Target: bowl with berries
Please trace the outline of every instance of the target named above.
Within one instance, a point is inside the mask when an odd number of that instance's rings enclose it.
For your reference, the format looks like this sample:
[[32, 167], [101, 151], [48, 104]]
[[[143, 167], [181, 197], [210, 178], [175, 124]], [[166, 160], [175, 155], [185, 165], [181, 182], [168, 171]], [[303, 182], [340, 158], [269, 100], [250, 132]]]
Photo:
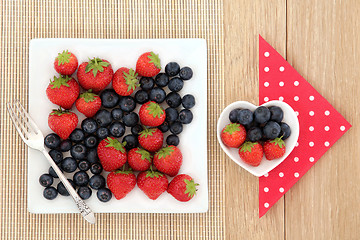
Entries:
[[254, 175], [259, 177], [269, 172], [281, 163], [292, 151], [296, 146], [299, 135], [299, 122], [296, 113], [287, 103], [280, 101], [270, 101], [260, 106], [255, 106], [254, 104], [244, 101], [238, 101], [231, 104], [224, 109], [219, 118], [217, 125], [217, 137], [220, 145], [224, 151], [234, 162]]

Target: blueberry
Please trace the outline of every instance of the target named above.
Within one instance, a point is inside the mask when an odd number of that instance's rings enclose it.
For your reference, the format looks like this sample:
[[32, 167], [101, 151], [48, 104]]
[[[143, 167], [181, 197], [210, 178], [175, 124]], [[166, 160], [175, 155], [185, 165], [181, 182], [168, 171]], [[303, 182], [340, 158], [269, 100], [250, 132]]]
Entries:
[[114, 122], [110, 125], [109, 130], [109, 131], [112, 136], [117, 138], [123, 136], [125, 132], [125, 125], [122, 123], [118, 122]]
[[69, 151], [71, 148], [72, 144], [71, 140], [67, 139], [68, 140], [65, 140], [61, 142], [59, 147], [60, 151], [65, 152]]
[[271, 113], [271, 118], [269, 118], [273, 121], [275, 121], [279, 123], [283, 120], [283, 112], [281, 108], [276, 106], [271, 106], [273, 107], [269, 107], [269, 109]]
[[107, 108], [111, 108], [115, 107], [118, 103], [119, 99], [119, 95], [114, 91], [116, 90], [110, 89], [105, 89], [100, 95], [102, 105]]
[[181, 79], [186, 80], [188, 80], [192, 78], [193, 74], [193, 72], [191, 68], [189, 67], [184, 67], [182, 68], [181, 69], [179, 75]]
[[156, 87], [152, 89], [149, 94], [149, 99], [152, 101], [154, 101], [158, 103], [162, 103], [165, 99], [166, 95], [165, 91], [163, 89]]
[[78, 162], [78, 169], [82, 171], [86, 171], [90, 169], [90, 165], [91, 166], [89, 161], [85, 160], [82, 160]]
[[247, 131], [255, 127], [260, 127], [260, 124], [256, 123], [258, 122], [252, 121], [250, 124], [246, 125], [244, 125], [244, 126]]
[[119, 105], [121, 110], [125, 112], [132, 112], [136, 107], [136, 103], [133, 97], [129, 96], [125, 96], [120, 99]]
[[172, 122], [178, 119], [178, 111], [174, 108], [169, 107], [169, 109], [168, 107], [165, 111], [166, 116], [166, 120], [169, 122]]
[[168, 121], [164, 121], [159, 127], [158, 125], [158, 129], [160, 129], [163, 133], [168, 131], [170, 127], [169, 124], [169, 122]]
[[51, 200], [55, 199], [57, 197], [58, 193], [56, 189], [54, 187], [50, 186], [51, 187], [46, 187], [43, 192], [43, 195], [46, 199]]
[[251, 110], [247, 109], [243, 109], [239, 111], [238, 110], [238, 114], [237, 119], [240, 124], [245, 125], [249, 125], [252, 121], [253, 123], [253, 112]]
[[180, 107], [180, 105], [182, 101], [181, 102], [181, 97], [178, 93], [174, 92], [170, 92], [166, 97], [166, 102], [169, 106], [173, 108], [177, 108], [179, 105]]
[[257, 123], [261, 124], [265, 124], [266, 122], [270, 120], [271, 114], [269, 109], [263, 106], [259, 106], [254, 112], [254, 119]]
[[239, 122], [238, 121], [238, 115], [241, 109], [233, 109], [229, 114], [229, 118], [230, 122], [235, 123]]
[[139, 118], [138, 114], [134, 112], [130, 112], [130, 113], [123, 116], [123, 123], [128, 127], [132, 127], [139, 123]]
[[95, 163], [91, 165], [90, 169], [91, 173], [96, 174], [100, 174], [102, 172], [103, 168], [101, 164], [99, 163]]
[[89, 177], [87, 173], [84, 171], [79, 171], [74, 174], [73, 179], [74, 183], [78, 186], [85, 186], [87, 185], [89, 181]]
[[111, 112], [111, 113], [113, 120], [121, 120], [123, 116], [123, 112], [122, 110], [118, 108], [114, 108]]
[[164, 73], [159, 73], [155, 78], [155, 82], [157, 86], [162, 87], [164, 87], [168, 85], [169, 81], [169, 77]]
[[193, 95], [189, 94], [188, 94], [184, 96], [183, 95], [182, 102], [182, 106], [186, 109], [190, 109], [195, 106], [195, 99]]
[[178, 136], [173, 134], [172, 134], [168, 136], [166, 140], [167, 145], [172, 145], [176, 146], [178, 145], [180, 141]]
[[99, 159], [97, 153], [97, 149], [95, 148], [93, 149], [89, 149], [87, 152], [87, 158], [86, 156], [87, 161], [89, 161], [91, 163], [95, 163], [99, 161]]
[[50, 151], [49, 154], [56, 164], [58, 164], [63, 160], [63, 156], [62, 152], [53, 149], [53, 150]]
[[177, 77], [173, 78], [169, 81], [168, 87], [170, 91], [177, 92], [181, 90], [183, 88], [184, 84], [183, 80]]
[[58, 148], [61, 142], [61, 141], [60, 137], [56, 134], [54, 133], [50, 133], [52, 134], [48, 134], [44, 139], [44, 142], [45, 146], [51, 149], [55, 149]]
[[174, 62], [172, 62], [168, 63], [165, 67], [165, 72], [168, 76], [173, 77], [171, 76], [176, 76], [180, 71], [180, 67], [178, 63]]
[[84, 130], [79, 129], [75, 129], [70, 135], [70, 140], [75, 143], [79, 143], [84, 140], [85, 134], [83, 131]]
[[184, 109], [179, 112], [178, 120], [183, 124], [187, 124], [191, 123], [193, 119], [193, 115], [191, 111], [187, 109]]
[[61, 163], [61, 169], [64, 171], [68, 173], [74, 172], [77, 168], [77, 163], [75, 159], [71, 157], [68, 157], [64, 159]]
[[102, 127], [98, 128], [98, 129], [96, 133], [98, 138], [100, 139], [104, 139], [108, 137], [110, 133], [108, 129], [105, 127]]
[[104, 109], [102, 109], [97, 112], [95, 116], [95, 119], [97, 123], [100, 127], [107, 127], [112, 121], [112, 117], [110, 112]]
[[[60, 194], [64, 196], [68, 196], [70, 195], [69, 193], [62, 182], [59, 182], [57, 186], [57, 190], [59, 193]], [[76, 185], [75, 184], [71, 179], [67, 179], [70, 183], [74, 189], [76, 189]]]
[[97, 124], [95, 120], [91, 118], [87, 118], [83, 120], [81, 124], [81, 127], [84, 132], [90, 134], [95, 133], [97, 129]]
[[53, 168], [54, 167], [50, 167], [48, 171], [50, 175], [54, 178], [58, 178], [58, 176]]
[[71, 156], [75, 159], [77, 160], [81, 160], [86, 158], [86, 151], [87, 151], [86, 147], [82, 144], [77, 144], [73, 146], [72, 147], [70, 151]]
[[264, 127], [263, 130], [265, 138], [270, 139], [274, 139], [278, 137], [281, 131], [281, 128], [279, 124], [273, 121], [269, 121]]
[[288, 138], [291, 134], [291, 129], [289, 125], [283, 122], [281, 123], [280, 124], [281, 129], [280, 136], [282, 136], [282, 140], [284, 140]]
[[182, 132], [183, 128], [182, 124], [178, 121], [176, 121], [170, 124], [170, 129], [171, 133], [175, 134], [176, 135], [180, 134]]
[[53, 183], [53, 177], [49, 174], [42, 174], [39, 179], [39, 183], [44, 187], [48, 187], [52, 185]]
[[91, 197], [92, 193], [92, 191], [89, 187], [85, 186], [81, 186], [78, 190], [77, 192], [80, 197], [84, 200], [85, 200]]
[[256, 142], [260, 140], [261, 140], [262, 136], [263, 136], [262, 131], [261, 129], [257, 127], [254, 127], [252, 128], [247, 131], [247, 135], [248, 139], [252, 142]]
[[99, 188], [103, 188], [105, 187], [106, 181], [104, 177], [100, 175], [94, 175], [90, 178], [89, 183], [90, 187], [96, 190], [101, 189]]
[[150, 77], [142, 77], [140, 80], [140, 87], [144, 90], [146, 91], [151, 90], [154, 86], [154, 80]]
[[147, 102], [149, 99], [149, 94], [144, 90], [141, 90], [137, 91], [135, 95], [135, 99], [136, 103], [142, 104]]
[[131, 127], [131, 133], [136, 136], [138, 136], [143, 129], [143, 127], [139, 124], [134, 125], [136, 126]]
[[90, 135], [86, 137], [85, 136], [84, 144], [86, 148], [94, 148], [96, 147], [98, 143], [97, 139], [94, 135]]
[[134, 148], [138, 147], [139, 143], [138, 142], [138, 138], [135, 136], [131, 134], [129, 134], [124, 137], [122, 141], [123, 143], [126, 142], [126, 143], [125, 147], [127, 151], [128, 151]]
[[107, 202], [112, 198], [112, 194], [110, 190], [106, 188], [102, 188], [97, 191], [97, 195], [98, 199], [102, 202]]

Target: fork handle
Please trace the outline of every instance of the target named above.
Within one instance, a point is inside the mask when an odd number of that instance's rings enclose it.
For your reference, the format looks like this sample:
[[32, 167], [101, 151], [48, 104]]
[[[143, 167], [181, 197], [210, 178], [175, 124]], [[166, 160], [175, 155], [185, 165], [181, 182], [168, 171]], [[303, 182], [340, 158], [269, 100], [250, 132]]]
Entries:
[[95, 224], [96, 221], [95, 216], [91, 209], [88, 206], [80, 197], [67, 179], [59, 168], [45, 149], [41, 151], [45, 156], [51, 165], [65, 187], [72, 197], [76, 204], [81, 214], [89, 223], [94, 224]]

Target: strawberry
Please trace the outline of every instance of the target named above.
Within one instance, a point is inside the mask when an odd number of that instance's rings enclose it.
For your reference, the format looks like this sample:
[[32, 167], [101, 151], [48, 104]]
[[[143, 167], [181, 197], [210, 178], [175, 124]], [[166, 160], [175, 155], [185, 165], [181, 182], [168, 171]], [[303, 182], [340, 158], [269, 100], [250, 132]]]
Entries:
[[110, 190], [114, 195], [117, 200], [124, 198], [127, 194], [133, 190], [136, 184], [136, 177], [131, 170], [119, 170], [109, 173], [107, 177], [107, 184]]
[[136, 72], [140, 75], [146, 77], [151, 77], [155, 76], [160, 72], [161, 68], [160, 60], [158, 56], [158, 55], [153, 52], [147, 52], [143, 54], [138, 58], [136, 66]]
[[75, 79], [68, 76], [60, 76], [58, 77], [54, 76], [54, 80], [50, 82], [46, 90], [46, 93], [49, 100], [53, 103], [65, 109], [70, 109], [78, 97], [79, 96], [80, 88], [78, 84]]
[[67, 50], [65, 50], [61, 53], [58, 53], [58, 56], [55, 58], [54, 65], [55, 70], [60, 74], [65, 75], [72, 75], [76, 70], [78, 66], [78, 60], [76, 56], [72, 53]]
[[78, 123], [78, 118], [76, 114], [68, 111], [64, 111], [60, 108], [59, 110], [54, 110], [49, 114], [48, 119], [48, 124], [50, 128], [51, 129], [60, 136], [60, 138], [64, 140], [67, 139], [72, 132], [76, 127]]
[[133, 92], [139, 85], [137, 77], [138, 74], [132, 69], [128, 69], [128, 68], [123, 67], [119, 69], [115, 72], [115, 73], [112, 80], [113, 82], [113, 87], [116, 92], [121, 96], [128, 96], [132, 94]]
[[83, 88], [87, 90], [91, 89], [96, 93], [104, 89], [108, 85], [109, 85], [112, 79], [114, 73], [111, 64], [106, 60], [98, 58], [89, 59], [89, 62], [85, 62], [80, 65], [77, 72], [77, 75], [79, 83]]
[[143, 125], [150, 126], [154, 127], [159, 126], [165, 121], [166, 116], [165, 112], [160, 105], [155, 102], [151, 101], [149, 101], [141, 106], [139, 113], [140, 121]]
[[226, 146], [236, 148], [240, 147], [243, 142], [245, 141], [246, 137], [246, 131], [244, 126], [240, 124], [236, 123], [231, 123], [227, 125], [226, 125], [222, 131], [221, 133], [221, 137], [222, 141]]
[[163, 143], [163, 138], [164, 140], [163, 133], [157, 128], [145, 128], [140, 134], [139, 133], [138, 140], [141, 146], [148, 151], [152, 152], [156, 152], [157, 151], [162, 147]]
[[151, 154], [147, 151], [143, 149], [139, 148], [132, 148], [128, 153], [128, 162], [131, 168], [136, 171], [144, 171], [148, 170], [152, 162], [152, 158]]
[[99, 144], [97, 148], [97, 153], [104, 170], [107, 171], [113, 171], [120, 168], [121, 167], [125, 164], [127, 159], [127, 155], [125, 150], [123, 144], [121, 143], [116, 139], [112, 137], [108, 137], [107, 139], [103, 139]]
[[83, 113], [86, 117], [93, 117], [101, 107], [101, 100], [99, 96], [91, 92], [93, 91], [89, 90], [88, 92], [82, 93], [76, 101], [76, 108], [77, 108], [79, 112]]
[[170, 183], [168, 187], [167, 192], [172, 195], [175, 199], [182, 202], [186, 202], [192, 199], [196, 193], [197, 189], [196, 188], [199, 184], [195, 183], [193, 179], [188, 175], [184, 174], [180, 174], [175, 177]]
[[271, 160], [276, 159], [282, 157], [285, 153], [286, 150], [285, 143], [282, 139], [282, 137], [271, 140], [269, 140], [264, 143], [264, 153], [267, 160]]
[[263, 157], [263, 149], [260, 143], [258, 142], [254, 142], [246, 141], [246, 142], [242, 144], [242, 145], [239, 149], [239, 155], [242, 160], [248, 164], [252, 165], [253, 166], [258, 166], [260, 163]]
[[158, 171], [162, 172], [172, 177], [178, 174], [180, 168], [182, 164], [182, 154], [181, 152], [176, 146], [170, 145], [159, 150], [154, 156], [153, 162]]
[[169, 182], [165, 175], [159, 172], [155, 171], [151, 170], [144, 172], [139, 173], [138, 177], [137, 178], [137, 184], [138, 186], [150, 199], [155, 200], [164, 192], [167, 190]]

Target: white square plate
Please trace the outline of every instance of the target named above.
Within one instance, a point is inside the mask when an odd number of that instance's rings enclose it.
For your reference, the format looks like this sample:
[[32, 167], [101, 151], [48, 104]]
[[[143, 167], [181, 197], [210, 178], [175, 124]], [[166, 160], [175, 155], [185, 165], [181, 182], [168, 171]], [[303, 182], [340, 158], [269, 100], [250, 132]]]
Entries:
[[[200, 184], [196, 196], [190, 201], [185, 203], [177, 201], [169, 194], [165, 192], [155, 201], [149, 199], [137, 186], [123, 199], [117, 200], [113, 197], [108, 203], [102, 203], [97, 199], [95, 189], [91, 196], [86, 202], [94, 212], [139, 213], [193, 213], [206, 212], [208, 208], [207, 151], [207, 58], [206, 41], [202, 39], [148, 39], [144, 40], [90, 39], [36, 39], [30, 41], [29, 66], [29, 112], [42, 131], [45, 136], [51, 132], [47, 122], [48, 115], [56, 106], [47, 99], [46, 90], [51, 78], [57, 74], [53, 67], [53, 62], [58, 53], [66, 49], [72, 52], [77, 56], [79, 64], [93, 57], [99, 57], [110, 61], [115, 72], [120, 67], [135, 68], [137, 59], [143, 52], [152, 51], [159, 54], [163, 70], [167, 62], [176, 61], [182, 66], [190, 66], [194, 73], [192, 80], [185, 81], [184, 88], [180, 91], [180, 95], [193, 94], [196, 100], [196, 105], [192, 110], [194, 118], [192, 123], [184, 126], [183, 132], [179, 135], [180, 139], [179, 147], [183, 155], [183, 164], [179, 173], [186, 173], [193, 177], [196, 182]], [[71, 197], [65, 197], [60, 195], [54, 200], [46, 200], [43, 196], [43, 189], [38, 180], [41, 174], [48, 172], [49, 164], [43, 155], [39, 151], [28, 149], [28, 210], [32, 213], [73, 213], [78, 211]], [[76, 111], [74, 106], [72, 110], [79, 115], [79, 128], [84, 116]], [[67, 174], [68, 179], [74, 174]], [[55, 179], [55, 187], [59, 180]]]

